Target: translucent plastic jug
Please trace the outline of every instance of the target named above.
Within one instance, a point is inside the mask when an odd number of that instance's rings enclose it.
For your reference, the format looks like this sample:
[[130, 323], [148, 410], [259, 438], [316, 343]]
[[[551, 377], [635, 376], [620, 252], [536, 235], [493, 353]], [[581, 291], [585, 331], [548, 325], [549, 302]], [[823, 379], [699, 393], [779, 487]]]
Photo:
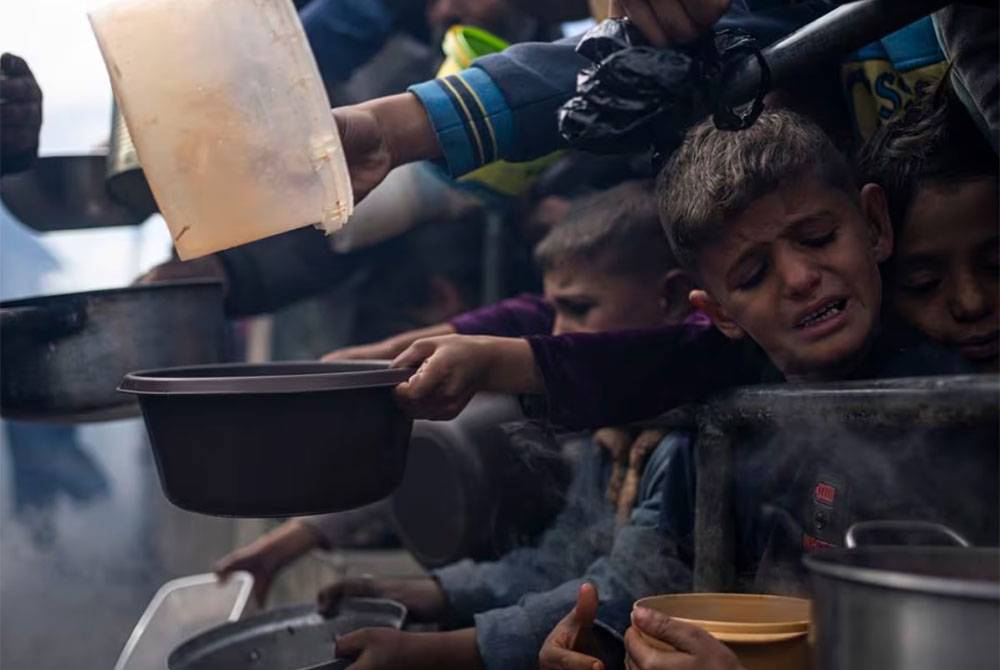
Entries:
[[291, 0], [117, 0], [90, 13], [90, 19], [110, 75], [112, 86], [154, 195], [181, 259], [193, 258], [311, 224], [330, 232], [339, 228], [354, 209], [348, 171], [324, 87]]

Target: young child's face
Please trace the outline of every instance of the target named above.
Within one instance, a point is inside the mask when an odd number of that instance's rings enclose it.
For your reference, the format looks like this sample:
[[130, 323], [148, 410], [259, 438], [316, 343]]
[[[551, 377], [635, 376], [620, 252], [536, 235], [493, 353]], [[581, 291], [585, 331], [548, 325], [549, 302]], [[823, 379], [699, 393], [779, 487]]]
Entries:
[[878, 322], [881, 300], [881, 281], [877, 265], [891, 254], [892, 234], [886, 217], [870, 223], [857, 202], [844, 192], [809, 176], [756, 200], [726, 229], [725, 238], [701, 251], [698, 263], [704, 291], [692, 291], [692, 304], [706, 311], [723, 333], [735, 339], [747, 335], [755, 339], [786, 378], [832, 378], [843, 374], [862, 357]]
[[998, 254], [999, 250], [997, 183], [995, 179], [984, 179], [951, 186], [928, 185], [919, 189], [899, 233], [891, 280], [891, 303], [900, 316], [933, 339], [957, 351], [985, 371], [996, 371], [998, 367], [998, 336], [1000, 332], [998, 296]]
[[570, 261], [555, 269], [547, 271], [543, 278], [545, 299], [554, 307], [556, 316], [553, 331], [555, 335], [573, 332], [595, 332], [636, 328], [649, 328], [663, 324], [666, 318], [662, 284], [643, 275], [630, 275], [605, 271], [596, 263], [581, 261]]

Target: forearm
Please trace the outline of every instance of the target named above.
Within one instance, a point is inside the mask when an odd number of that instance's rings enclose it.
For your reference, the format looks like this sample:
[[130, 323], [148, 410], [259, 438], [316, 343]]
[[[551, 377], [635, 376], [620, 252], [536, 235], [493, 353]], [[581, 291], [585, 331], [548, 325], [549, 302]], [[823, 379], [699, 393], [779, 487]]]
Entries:
[[449, 321], [455, 332], [467, 335], [487, 335], [507, 337], [522, 337], [532, 335], [551, 334], [554, 320], [554, 311], [541, 295], [523, 294], [502, 301], [460, 314]]
[[451, 669], [456, 670], [480, 670], [485, 668], [477, 643], [475, 627], [452, 631], [414, 635], [413, 659], [418, 659], [419, 667], [437, 670]]
[[482, 390], [502, 393], [523, 394], [540, 393], [544, 391], [544, 381], [531, 346], [524, 338], [500, 338], [488, 337], [484, 345], [492, 348], [492, 360], [482, 384]]

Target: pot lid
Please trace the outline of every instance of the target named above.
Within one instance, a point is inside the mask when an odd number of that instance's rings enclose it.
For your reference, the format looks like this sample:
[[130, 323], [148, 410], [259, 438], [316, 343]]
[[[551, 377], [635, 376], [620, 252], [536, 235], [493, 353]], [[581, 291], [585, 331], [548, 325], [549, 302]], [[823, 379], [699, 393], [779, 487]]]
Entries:
[[389, 361], [357, 361], [330, 363], [310, 361], [260, 364], [232, 364], [179, 367], [134, 372], [125, 376], [118, 389], [122, 392], [143, 395], [216, 395], [319, 392], [389, 386], [394, 386], [408, 380], [413, 373], [410, 369], [389, 368]]
[[927, 546], [875, 546], [850, 549], [826, 549], [814, 552], [804, 558], [805, 564], [813, 573], [836, 579], [894, 590], [927, 592], [934, 594], [982, 599], [1000, 600], [1000, 548], [970, 548]]

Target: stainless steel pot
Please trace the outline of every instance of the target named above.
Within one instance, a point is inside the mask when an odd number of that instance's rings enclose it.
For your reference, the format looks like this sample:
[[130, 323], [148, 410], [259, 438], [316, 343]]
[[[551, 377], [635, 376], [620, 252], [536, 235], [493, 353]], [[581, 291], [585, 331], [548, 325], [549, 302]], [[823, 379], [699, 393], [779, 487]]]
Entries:
[[144, 213], [146, 217], [159, 210], [141, 165], [132, 139], [124, 118], [117, 106], [112, 106], [112, 125], [109, 151], [106, 166], [106, 178], [107, 190], [113, 200], [133, 211]]
[[174, 282], [0, 302], [0, 414], [7, 418], [63, 422], [81, 422], [114, 419], [138, 414], [136, 398], [116, 392], [117, 387], [125, 373], [144, 368], [220, 362], [223, 354], [224, 334], [223, 291], [221, 283], [212, 281]]
[[[945, 668], [968, 670], [994, 670], [1000, 666], [1000, 549], [936, 546], [854, 546], [854, 538], [863, 530], [901, 529], [900, 523], [866, 522], [848, 530], [848, 548], [820, 550], [804, 558], [813, 578], [816, 667], [820, 670], [938, 670]], [[906, 522], [906, 527], [924, 532], [936, 530], [967, 543], [954, 532], [933, 524]]]

